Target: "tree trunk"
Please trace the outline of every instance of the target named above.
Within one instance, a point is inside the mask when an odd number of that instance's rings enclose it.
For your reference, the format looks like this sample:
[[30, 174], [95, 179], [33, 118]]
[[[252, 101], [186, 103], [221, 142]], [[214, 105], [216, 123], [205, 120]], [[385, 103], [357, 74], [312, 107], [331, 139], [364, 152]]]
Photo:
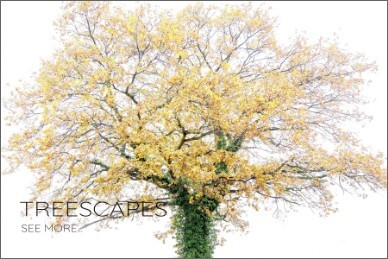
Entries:
[[186, 200], [186, 202], [180, 204], [176, 215], [174, 225], [176, 231], [177, 249], [178, 255], [184, 258], [211, 258], [214, 250], [216, 237], [214, 229], [214, 221], [207, 211], [208, 209], [202, 202], [196, 203], [191, 203]]

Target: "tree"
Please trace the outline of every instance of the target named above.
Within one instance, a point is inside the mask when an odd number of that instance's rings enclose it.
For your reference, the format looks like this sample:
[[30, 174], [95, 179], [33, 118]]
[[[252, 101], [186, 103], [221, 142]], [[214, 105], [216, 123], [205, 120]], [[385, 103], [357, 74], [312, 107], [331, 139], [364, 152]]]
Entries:
[[[302, 37], [298, 37], [288, 46], [279, 45], [274, 38], [274, 21], [265, 10], [248, 5], [228, 6], [224, 8], [190, 5], [178, 13], [156, 10], [144, 5], [128, 12], [105, 2], [67, 2], [64, 7], [63, 15], [56, 24], [62, 44], [50, 60], [44, 61], [33, 83], [19, 87], [14, 93], [10, 107], [13, 112], [10, 122], [25, 125], [21, 132], [13, 135], [9, 142], [11, 169], [22, 164], [39, 176], [35, 186], [35, 199], [44, 196], [55, 200], [84, 202], [93, 199], [102, 199], [113, 204], [129, 197], [133, 193], [142, 194], [136, 198], [148, 201], [163, 201], [174, 213], [171, 228], [177, 241], [177, 253], [183, 257], [211, 257], [216, 241], [215, 223], [222, 221], [244, 228], [245, 224], [241, 219], [241, 209], [249, 205], [257, 209], [259, 202], [269, 200], [290, 205], [306, 205], [326, 213], [331, 211], [332, 185], [338, 185], [344, 190], [359, 190], [367, 185], [374, 190], [386, 187], [386, 171], [381, 154], [374, 155], [360, 145], [355, 135], [344, 128], [344, 122], [367, 118], [356, 105], [363, 101], [361, 89], [364, 84], [362, 73], [374, 70], [376, 66], [361, 55], [348, 53], [332, 41], [323, 40], [311, 45]], [[151, 205], [145, 208], [150, 211], [158, 209]]]

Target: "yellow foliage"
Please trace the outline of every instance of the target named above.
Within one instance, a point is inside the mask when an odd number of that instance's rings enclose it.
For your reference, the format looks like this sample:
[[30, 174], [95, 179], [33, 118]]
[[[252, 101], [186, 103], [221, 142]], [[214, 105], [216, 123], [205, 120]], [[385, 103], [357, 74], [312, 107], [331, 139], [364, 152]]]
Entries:
[[[274, 20], [264, 10], [248, 5], [229, 6], [225, 8], [210, 7], [200, 4], [191, 5], [176, 14], [169, 13], [146, 6], [127, 12], [110, 6], [109, 2], [72, 2], [66, 3], [63, 16], [57, 23], [63, 45], [51, 58], [43, 63], [32, 87], [18, 88], [12, 100], [16, 107], [11, 122], [26, 126], [10, 138], [8, 147], [13, 153], [8, 157], [14, 166], [24, 164], [43, 175], [36, 184], [38, 197], [51, 187], [53, 174], [63, 177], [64, 187], [55, 194], [66, 199], [86, 199], [90, 197], [102, 197], [114, 200], [128, 196], [128, 189], [146, 195], [166, 194], [170, 199], [176, 195], [177, 186], [191, 195], [190, 204], [207, 196], [216, 199], [229, 218], [235, 216], [240, 201], [234, 195], [245, 197], [252, 203], [270, 198], [297, 203], [312, 199], [317, 192], [321, 194], [319, 201], [311, 201], [310, 205], [325, 209], [330, 207], [328, 182], [340, 179], [356, 189], [356, 184], [367, 184], [374, 188], [386, 185], [386, 174], [382, 157], [374, 155], [361, 147], [357, 139], [342, 126], [349, 118], [364, 119], [364, 115], [356, 109], [349, 111], [354, 103], [363, 100], [359, 90], [363, 83], [362, 72], [373, 70], [375, 64], [366, 62], [364, 57], [345, 52], [334, 43], [322, 40], [315, 44], [307, 44], [303, 37], [297, 38], [287, 46], [277, 45], [273, 31]], [[328, 143], [334, 147], [328, 152]], [[232, 222], [242, 223], [233, 218]]]

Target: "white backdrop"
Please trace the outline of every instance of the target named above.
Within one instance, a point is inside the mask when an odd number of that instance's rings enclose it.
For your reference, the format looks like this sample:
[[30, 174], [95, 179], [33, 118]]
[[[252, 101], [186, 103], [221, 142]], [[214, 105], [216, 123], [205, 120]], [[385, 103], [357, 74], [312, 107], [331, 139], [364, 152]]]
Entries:
[[[216, 248], [215, 257], [387, 257], [387, 191], [369, 195], [367, 200], [338, 193], [337, 200], [339, 212], [326, 218], [321, 218], [307, 210], [291, 213], [285, 219], [274, 218], [271, 212], [262, 211], [258, 213], [248, 212], [246, 216], [250, 223], [249, 234], [229, 233], [222, 234], [228, 240], [224, 246]], [[279, 25], [277, 36], [280, 41], [285, 42], [297, 32], [304, 31], [310, 39], [317, 39], [321, 36], [331, 36], [336, 33], [341, 43], [349, 50], [365, 53], [368, 58], [375, 60], [379, 66], [379, 72], [370, 76], [373, 81], [365, 93], [373, 101], [364, 109], [375, 117], [373, 121], [358, 129], [362, 143], [377, 151], [383, 151], [387, 157], [387, 7], [384, 2], [269, 2], [264, 4], [272, 8], [272, 15], [277, 16]], [[45, 233], [22, 233], [20, 225], [24, 223], [36, 223], [21, 216], [20, 212], [22, 208], [18, 201], [28, 200], [28, 187], [31, 183], [31, 173], [26, 170], [21, 170], [13, 175], [1, 175], [1, 257], [175, 257], [173, 241], [168, 239], [166, 245], [153, 237], [157, 230], [166, 229], [168, 222], [167, 217], [155, 222], [144, 220], [142, 225], [129, 221], [117, 225], [117, 229], [105, 230], [97, 232], [93, 228], [87, 229], [83, 233], [53, 235]], [[21, 79], [26, 80], [39, 68], [40, 60], [49, 57], [55, 47], [53, 21], [60, 13], [60, 2], [1, 2], [1, 97], [6, 98], [13, 87]], [[1, 128], [2, 145], [15, 128], [5, 126], [2, 113]], [[189, 3], [183, 2], [157, 2], [160, 7], [178, 9]], [[136, 3], [121, 3], [130, 7]]]

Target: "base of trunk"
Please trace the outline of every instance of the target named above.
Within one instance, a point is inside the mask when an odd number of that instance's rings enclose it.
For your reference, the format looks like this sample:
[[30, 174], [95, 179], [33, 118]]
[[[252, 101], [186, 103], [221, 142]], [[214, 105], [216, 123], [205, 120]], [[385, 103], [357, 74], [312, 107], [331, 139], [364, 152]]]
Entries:
[[204, 207], [197, 203], [192, 204], [188, 203], [179, 204], [177, 213], [174, 219], [174, 228], [176, 232], [177, 246], [178, 250], [177, 251], [178, 255], [184, 258], [211, 258], [214, 250], [216, 237], [214, 227], [214, 223], [212, 218], [206, 211]]

